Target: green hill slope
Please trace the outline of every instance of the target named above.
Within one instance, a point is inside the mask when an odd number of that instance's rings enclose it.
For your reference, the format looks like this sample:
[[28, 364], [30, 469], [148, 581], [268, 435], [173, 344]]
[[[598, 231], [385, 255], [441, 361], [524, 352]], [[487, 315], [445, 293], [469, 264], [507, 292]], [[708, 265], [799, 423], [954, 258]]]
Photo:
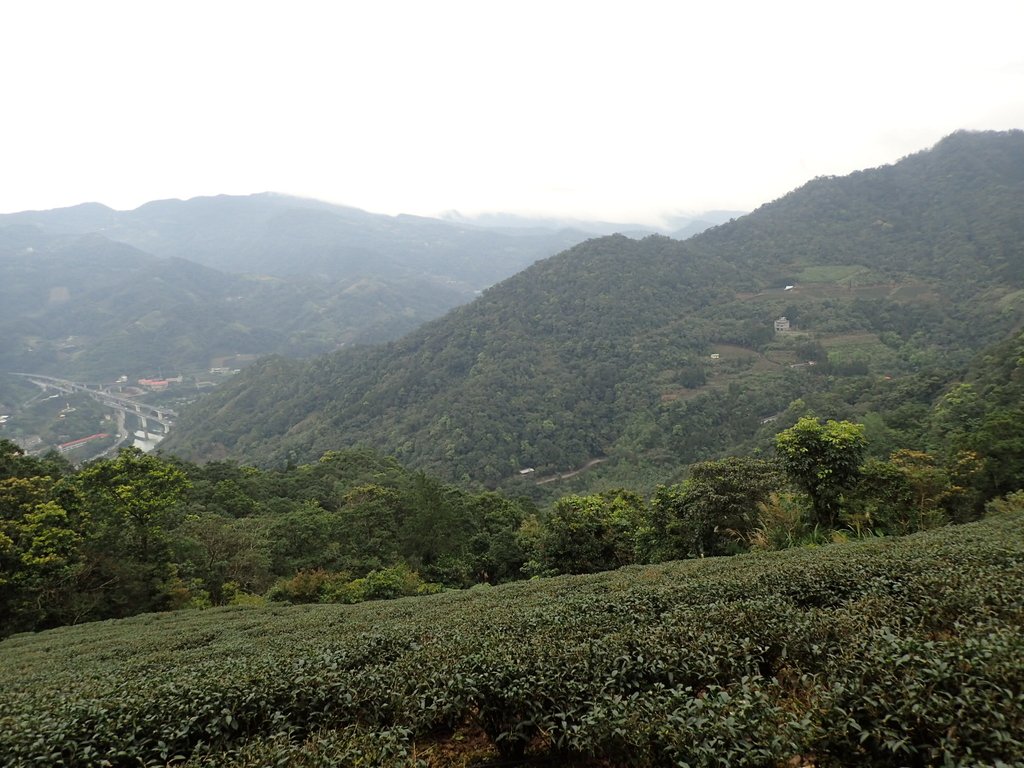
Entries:
[[907, 537], [766, 554], [631, 568], [592, 576], [558, 578], [359, 606], [300, 606], [149, 615], [8, 638], [0, 644], [0, 751], [10, 766], [180, 764], [191, 766], [421, 766], [470, 765], [499, 757], [511, 766], [527, 759], [568, 766], [757, 765], [998, 765], [1024, 762], [1024, 644], [1019, 631], [1024, 614], [1024, 539], [1020, 538], [1021, 511], [1006, 510], [984, 521]]
[[582, 231], [553, 226], [524, 229], [498, 229], [410, 216], [385, 216], [316, 201], [271, 194], [154, 201], [131, 211], [115, 211], [99, 204], [0, 215], [0, 331], [8, 342], [0, 348], [0, 371], [31, 371], [69, 377], [104, 378], [204, 371], [219, 357], [283, 354], [291, 357], [321, 354], [351, 343], [373, 343], [398, 337], [455, 306], [471, 300], [477, 291], [587, 237]]
[[161, 258], [100, 235], [55, 235], [32, 227], [0, 228], [0, 316], [0, 332], [7, 341], [0, 349], [0, 371], [26, 371], [72, 377], [112, 379], [118, 375], [147, 376], [207, 370], [217, 356], [272, 354], [309, 355], [324, 353], [347, 343], [379, 341], [398, 336], [468, 299], [467, 292], [424, 278], [395, 278], [386, 281], [357, 277], [328, 280], [313, 277], [265, 278], [228, 274], [179, 258]]
[[[537, 468], [534, 478], [571, 469], [598, 457], [608, 460], [594, 471], [635, 486], [666, 480], [683, 464], [725, 452], [777, 429], [776, 419], [797, 397], [818, 403], [828, 416], [862, 416], [882, 385], [893, 389], [932, 377], [932, 397], [981, 347], [1004, 337], [1021, 322], [1024, 292], [1024, 132], [953, 134], [933, 148], [888, 166], [840, 178], [818, 179], [751, 214], [683, 242], [653, 236], [638, 242], [615, 236], [592, 240], [536, 265], [485, 292], [478, 300], [384, 348], [343, 352], [302, 366], [270, 359], [187, 413], [164, 447], [194, 457], [229, 455], [266, 464], [314, 458], [327, 449], [363, 443], [393, 454], [409, 465], [462, 481], [514, 485], [522, 468]], [[790, 332], [775, 333], [772, 322], [783, 315], [793, 323]], [[884, 426], [894, 433], [914, 427], [894, 422]]]

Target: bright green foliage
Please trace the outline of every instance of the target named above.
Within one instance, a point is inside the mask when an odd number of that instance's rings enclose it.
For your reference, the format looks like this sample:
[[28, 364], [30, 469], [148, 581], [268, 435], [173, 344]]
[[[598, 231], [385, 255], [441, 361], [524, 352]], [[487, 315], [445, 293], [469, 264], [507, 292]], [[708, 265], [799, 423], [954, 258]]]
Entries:
[[86, 522], [78, 519], [63, 506], [68, 499], [50, 474], [35, 474], [50, 471], [58, 472], [63, 468], [54, 462], [27, 457], [13, 443], [0, 439], [0, 613], [4, 618], [0, 625], [0, 634], [5, 634], [13, 629], [28, 629], [37, 626], [51, 626], [66, 620], [70, 593], [81, 566], [79, 548]]
[[799, 420], [797, 424], [776, 436], [776, 451], [789, 477], [810, 496], [813, 508], [814, 522], [828, 528], [836, 527], [843, 504], [844, 494], [852, 488], [857, 479], [865, 448], [864, 429], [862, 425], [844, 421], [829, 420], [823, 425], [814, 417], [808, 416]]
[[1021, 499], [1007, 498], [990, 520], [903, 537], [731, 558], [715, 558], [452, 592], [411, 601], [221, 609], [144, 616], [14, 637], [0, 643], [0, 753], [13, 768], [35, 765], [186, 765], [190, 768], [469, 765], [486, 762], [649, 768], [672, 765], [967, 766], [1024, 764], [1024, 640], [1020, 632], [1024, 587]]
[[268, 593], [269, 600], [294, 603], [354, 603], [370, 600], [387, 600], [405, 596], [432, 594], [443, 590], [440, 584], [425, 582], [420, 575], [403, 563], [393, 567], [371, 571], [364, 577], [353, 580], [348, 572], [332, 572], [321, 569], [301, 571], [290, 578], [280, 580], [272, 586]]
[[159, 556], [157, 551], [166, 545], [165, 536], [167, 529], [175, 523], [173, 516], [180, 511], [180, 503], [189, 483], [184, 473], [156, 457], [143, 454], [139, 449], [129, 448], [121, 451], [115, 459], [97, 461], [76, 475], [76, 485], [93, 510], [98, 510], [109, 539], [118, 541], [118, 551], [147, 563]]
[[24, 515], [20, 538], [25, 547], [20, 560], [27, 567], [44, 571], [65, 568], [73, 562], [76, 556], [80, 536], [73, 528], [68, 513], [53, 501], [47, 501], [35, 506]]
[[726, 554], [742, 549], [759, 523], [758, 507], [774, 492], [781, 488], [785, 479], [777, 463], [766, 460], [742, 457], [732, 457], [717, 461], [704, 462], [691, 467], [689, 477], [683, 484], [670, 487], [659, 487], [652, 499], [648, 526], [643, 535], [646, 560], [652, 561]]
[[6, 617], [5, 622], [12, 628], [30, 628], [37, 625], [46, 626], [61, 622], [68, 593], [80, 566], [79, 546], [82, 536], [67, 511], [53, 501], [47, 500], [48, 493], [42, 482], [50, 478], [8, 479], [0, 481], [0, 609]]
[[427, 583], [404, 563], [390, 568], [371, 572], [364, 577], [353, 582], [351, 586], [353, 594], [350, 602], [366, 600], [394, 599], [398, 597], [431, 594], [441, 591], [441, 585]]
[[[97, 461], [76, 474], [70, 482], [79, 499], [80, 507], [90, 520], [90, 533], [83, 543], [83, 560], [88, 564], [80, 590], [88, 595], [92, 605], [84, 613], [88, 616], [127, 616], [141, 611], [168, 608], [169, 592], [179, 593], [181, 589], [173, 562], [172, 539], [184, 513], [183, 504], [189, 483], [184, 473], [169, 463], [135, 449], [123, 449], [116, 458]], [[181, 602], [175, 597], [170, 603]]]
[[644, 515], [644, 503], [642, 498], [631, 492], [620, 490], [586, 497], [570, 496], [560, 499], [544, 522], [539, 539], [537, 556], [542, 571], [553, 573], [589, 573], [616, 568], [634, 562], [638, 531]]

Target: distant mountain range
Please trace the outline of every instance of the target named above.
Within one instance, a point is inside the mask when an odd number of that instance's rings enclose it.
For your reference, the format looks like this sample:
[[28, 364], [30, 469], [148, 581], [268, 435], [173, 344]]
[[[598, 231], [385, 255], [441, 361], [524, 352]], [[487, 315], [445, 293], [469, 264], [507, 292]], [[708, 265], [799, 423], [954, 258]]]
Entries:
[[[330, 278], [426, 276], [470, 290], [479, 290], [517, 272], [539, 258], [548, 256], [593, 236], [615, 232], [647, 235], [656, 230], [634, 224], [548, 219], [523, 219], [495, 213], [475, 218], [436, 219], [405, 215], [389, 216], [287, 195], [267, 193], [245, 196], [221, 196], [151, 202], [130, 211], [116, 211], [96, 203], [46, 211], [0, 215], [0, 228], [30, 224], [50, 233], [70, 235], [97, 234], [157, 256], [182, 258], [225, 272], [281, 276], [320, 275]], [[673, 222], [688, 233], [719, 223], [736, 212], [715, 212]]]
[[25, 371], [87, 377], [107, 377], [122, 373], [146, 375], [204, 369], [215, 358], [234, 355], [313, 355], [351, 344], [392, 339], [466, 301], [482, 289], [534, 262], [590, 237], [595, 232], [561, 227], [497, 228], [409, 216], [385, 216], [316, 201], [273, 194], [227, 196], [151, 202], [131, 211], [116, 211], [96, 203], [0, 216], [0, 333], [6, 341], [0, 350], [0, 371]]
[[[528, 488], [539, 478], [554, 478], [599, 457], [606, 461], [567, 484], [650, 486], [676, 477], [684, 464], [732, 450], [755, 450], [806, 412], [866, 421], [874, 450], [927, 444], [922, 435], [932, 402], [983, 348], [1008, 336], [1024, 317], [1024, 132], [954, 134], [932, 148], [891, 165], [838, 178], [819, 178], [756, 211], [682, 242], [654, 235], [638, 242], [618, 235], [589, 240], [503, 281], [472, 302], [386, 346], [344, 351], [303, 363], [271, 358], [249, 370], [186, 413], [164, 447], [192, 458], [230, 457], [267, 465], [312, 459], [327, 450], [362, 443], [392, 453], [404, 462], [454, 480]], [[774, 322], [785, 316], [789, 329], [777, 331]]]

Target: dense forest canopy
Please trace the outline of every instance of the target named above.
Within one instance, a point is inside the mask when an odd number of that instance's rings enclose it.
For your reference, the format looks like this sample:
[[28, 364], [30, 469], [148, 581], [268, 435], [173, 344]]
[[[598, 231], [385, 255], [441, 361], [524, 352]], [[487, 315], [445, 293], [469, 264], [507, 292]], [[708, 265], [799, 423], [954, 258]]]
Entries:
[[897, 535], [977, 519], [988, 502], [1024, 487], [1024, 331], [976, 356], [963, 379], [915, 417], [924, 443], [869, 453], [868, 425], [812, 416], [801, 402], [789, 409], [796, 421], [773, 436], [773, 451], [761, 457], [734, 456], [679, 468], [686, 481], [657, 487], [649, 496], [639, 484], [591, 494], [565, 494], [546, 507], [519, 496], [460, 488], [365, 449], [328, 451], [315, 462], [268, 470], [218, 460], [201, 465], [131, 449], [75, 469], [59, 456], [30, 457], [10, 441], [0, 440], [0, 634], [154, 610], [276, 600], [295, 602], [350, 602], [516, 580], [532, 576], [603, 571], [630, 564], [738, 553], [864, 536]]

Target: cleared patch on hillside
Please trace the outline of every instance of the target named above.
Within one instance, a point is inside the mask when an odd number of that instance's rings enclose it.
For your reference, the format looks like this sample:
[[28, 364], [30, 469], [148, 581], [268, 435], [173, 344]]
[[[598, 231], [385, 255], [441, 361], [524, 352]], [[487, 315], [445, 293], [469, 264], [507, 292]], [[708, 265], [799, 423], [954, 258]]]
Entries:
[[837, 283], [843, 281], [848, 281], [856, 277], [865, 277], [871, 274], [871, 269], [861, 265], [853, 264], [849, 265], [813, 265], [805, 266], [797, 275], [796, 280], [801, 283]]

